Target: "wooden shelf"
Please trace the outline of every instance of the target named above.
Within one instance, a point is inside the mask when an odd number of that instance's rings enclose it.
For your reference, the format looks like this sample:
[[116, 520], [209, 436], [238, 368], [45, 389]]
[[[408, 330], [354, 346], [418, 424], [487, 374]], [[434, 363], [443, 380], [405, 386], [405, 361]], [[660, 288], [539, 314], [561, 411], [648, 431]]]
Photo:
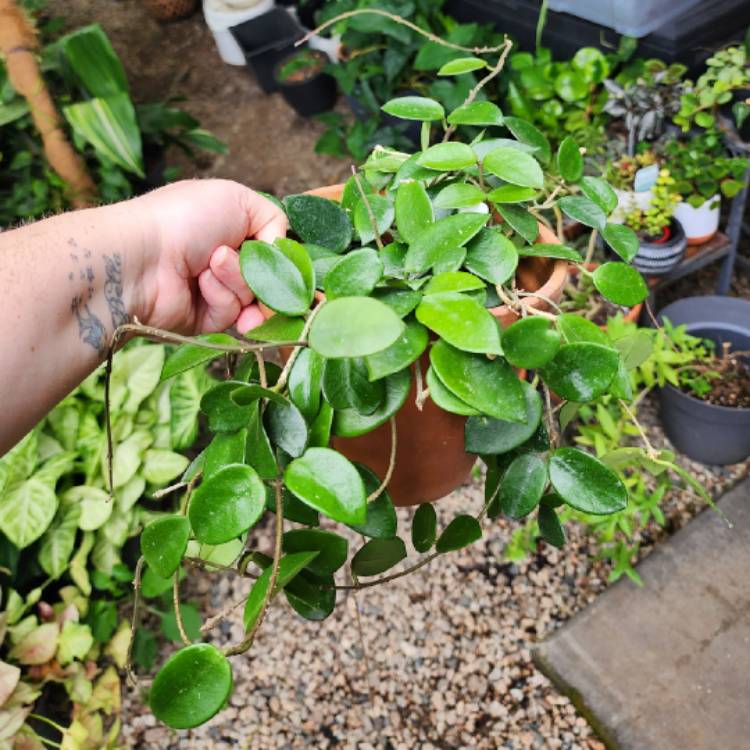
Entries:
[[725, 257], [729, 252], [731, 246], [730, 237], [719, 231], [712, 239], [701, 245], [688, 246], [686, 253], [682, 261], [669, 273], [661, 275], [646, 275], [646, 281], [653, 292], [709, 264]]

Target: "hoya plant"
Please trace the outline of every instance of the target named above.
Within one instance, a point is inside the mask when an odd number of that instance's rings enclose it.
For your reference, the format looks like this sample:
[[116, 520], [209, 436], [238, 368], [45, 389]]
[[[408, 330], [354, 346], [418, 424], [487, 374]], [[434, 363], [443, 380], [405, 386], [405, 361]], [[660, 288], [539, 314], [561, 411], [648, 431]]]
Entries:
[[[582, 153], [570, 137], [553, 153], [545, 136], [527, 121], [505, 116], [495, 104], [475, 99], [480, 87], [499, 73], [512, 46], [507, 40], [488, 60], [471, 51], [443, 67], [444, 76], [479, 71], [481, 78], [464, 103], [448, 113], [435, 99], [413, 96], [392, 99], [383, 108], [391, 115], [420, 123], [423, 147], [414, 154], [378, 148], [344, 186], [323, 195], [291, 195], [282, 202], [290, 223], [289, 236], [273, 242], [246, 241], [239, 252], [243, 276], [269, 315], [243, 342], [223, 333], [190, 339], [131, 323], [117, 332], [143, 334], [181, 344], [165, 363], [165, 379], [228, 353], [238, 362], [232, 375], [206, 392], [200, 403], [212, 439], [174, 489], [185, 490], [180, 512], [155, 519], [143, 532], [135, 590], [145, 569], [172, 586], [177, 602], [182, 569], [228, 570], [255, 580], [247, 597], [202, 623], [201, 636], [241, 607], [245, 630], [242, 639], [223, 648], [192, 640], [180, 625], [184, 646], [160, 666], [147, 698], [156, 717], [173, 728], [188, 728], [207, 721], [223, 707], [233, 689], [230, 657], [247, 652], [268, 608], [280, 592], [297, 615], [317, 622], [331, 615], [342, 591], [359, 590], [391, 581], [478, 540], [500, 515], [516, 520], [536, 515], [545, 540], [558, 547], [566, 540], [557, 510], [565, 506], [601, 516], [621, 511], [628, 502], [626, 486], [612, 469], [587, 451], [563, 443], [555, 398], [570, 410], [608, 394], [624, 404], [631, 399], [629, 341], [614, 340], [589, 320], [560, 312], [552, 293], [524, 288], [530, 268], [564, 277], [568, 263], [589, 275], [577, 250], [560, 243], [551, 229], [567, 214], [600, 234], [618, 260], [603, 263], [590, 275], [597, 291], [617, 304], [635, 305], [647, 296], [646, 284], [629, 264], [639, 245], [632, 230], [606, 221], [617, 199], [605, 180], [585, 176]], [[462, 512], [440, 529], [433, 505], [420, 503], [405, 528], [400, 529], [393, 501], [407, 505], [414, 499], [389, 492], [396, 465], [399, 426], [414, 403], [416, 416], [433, 408], [458, 421], [468, 455], [481, 458], [486, 467], [485, 504], [477, 514]], [[378, 473], [351, 459], [349, 438], [361, 437], [385, 426], [386, 468]], [[273, 548], [258, 550], [252, 528], [273, 523]], [[460, 136], [466, 124], [483, 131], [470, 142]], [[364, 541], [352, 549], [344, 529], [359, 533]], [[264, 358], [271, 351], [281, 352], [281, 366]], [[406, 564], [409, 544], [418, 557]]]

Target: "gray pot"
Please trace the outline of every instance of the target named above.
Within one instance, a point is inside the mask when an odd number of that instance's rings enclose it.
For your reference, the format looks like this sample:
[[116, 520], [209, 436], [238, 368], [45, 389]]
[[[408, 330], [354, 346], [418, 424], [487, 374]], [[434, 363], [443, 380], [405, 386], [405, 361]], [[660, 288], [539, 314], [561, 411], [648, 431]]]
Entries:
[[682, 261], [687, 245], [687, 240], [683, 228], [677, 220], [673, 219], [671, 225], [672, 234], [667, 242], [661, 243], [649, 242], [641, 239], [639, 249], [633, 261], [633, 265], [642, 273], [654, 275], [662, 275], [668, 273]]
[[[750, 455], [750, 409], [728, 407], [713, 405], [690, 396], [667, 384], [659, 393], [663, 427], [667, 436], [678, 451], [705, 464], [723, 465], [741, 462]], [[669, 305], [659, 313], [659, 321], [666, 317], [675, 325], [686, 324], [689, 334], [712, 340], [720, 347], [722, 343], [729, 342], [733, 351], [750, 351], [750, 301], [722, 296], [686, 297]]]

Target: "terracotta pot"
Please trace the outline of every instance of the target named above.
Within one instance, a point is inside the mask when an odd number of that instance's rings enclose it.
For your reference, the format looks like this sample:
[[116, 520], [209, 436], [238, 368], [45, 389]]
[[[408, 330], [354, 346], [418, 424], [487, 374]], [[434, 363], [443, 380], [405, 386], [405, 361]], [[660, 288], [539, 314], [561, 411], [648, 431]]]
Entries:
[[157, 20], [162, 21], [167, 21], [176, 20], [187, 17], [195, 11], [198, 0], [142, 0], [144, 6], [150, 15]]
[[[643, 307], [643, 303], [638, 303], [638, 304], [630, 308], [624, 316], [624, 320], [629, 322], [636, 323], [638, 322]], [[583, 266], [589, 271], [593, 271], [600, 265], [597, 263], [584, 263]], [[578, 274], [578, 268], [575, 266], [571, 266], [568, 273], [575, 278]], [[606, 330], [606, 325], [599, 326], [602, 330]]]
[[[426, 400], [421, 411], [416, 408], [416, 382], [413, 374], [411, 390], [404, 405], [396, 415], [397, 447], [395, 468], [388, 490], [396, 506], [409, 506], [434, 501], [448, 494], [467, 481], [477, 457], [464, 451], [464, 429], [466, 418], [446, 412], [436, 406], [430, 398]], [[382, 478], [388, 469], [391, 445], [390, 425], [386, 423], [373, 431], [357, 438], [333, 438], [332, 445], [351, 460], [365, 464]], [[567, 278], [567, 262], [537, 258], [527, 258], [520, 264], [517, 276], [520, 286], [531, 291], [536, 291], [557, 301], [560, 297]], [[306, 193], [334, 200], [340, 200], [344, 185], [331, 185], [311, 190]], [[490, 310], [505, 327], [517, 319], [517, 315], [504, 305]], [[559, 242], [553, 232], [540, 226], [540, 239], [545, 242]], [[426, 351], [419, 360], [423, 376], [429, 366], [429, 358]], [[548, 303], [539, 298], [528, 298], [531, 305], [544, 309], [548, 307]], [[267, 307], [260, 306], [265, 316], [273, 314]]]

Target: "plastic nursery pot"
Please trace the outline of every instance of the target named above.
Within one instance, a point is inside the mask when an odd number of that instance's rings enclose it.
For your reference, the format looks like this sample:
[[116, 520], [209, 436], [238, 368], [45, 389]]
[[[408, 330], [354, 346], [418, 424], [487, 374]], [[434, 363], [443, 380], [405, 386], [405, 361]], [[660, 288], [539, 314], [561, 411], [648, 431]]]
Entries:
[[[637, 323], [639, 319], [643, 307], [643, 303], [638, 303], [638, 304], [630, 308], [619, 306], [619, 309], [623, 311], [623, 317], [626, 322]], [[583, 265], [586, 270], [593, 271], [600, 265], [598, 263], [584, 263]], [[570, 265], [568, 272], [572, 277], [577, 277], [579, 273], [578, 267]], [[602, 330], [606, 330], [606, 325], [601, 325]]]
[[[448, 494], [467, 481], [477, 457], [464, 451], [464, 430], [466, 418], [445, 411], [437, 407], [431, 399], [426, 400], [421, 411], [416, 406], [416, 384], [413, 376], [411, 389], [403, 406], [396, 414], [397, 448], [395, 467], [388, 490], [396, 506], [409, 506], [434, 501]], [[367, 434], [353, 438], [333, 438], [333, 447], [350, 459], [364, 464], [382, 478], [389, 464], [391, 446], [390, 425], [386, 423]], [[567, 263], [563, 261], [550, 262], [551, 269], [541, 263], [533, 263], [524, 271], [519, 270], [519, 282], [529, 283], [534, 290], [559, 300], [567, 277]], [[309, 194], [338, 201], [341, 197], [344, 185], [340, 184], [309, 190]], [[504, 327], [516, 320], [516, 315], [504, 305], [490, 310]], [[553, 232], [542, 232], [540, 227], [541, 240], [545, 242], [558, 242]], [[426, 373], [430, 361], [426, 352], [420, 360], [421, 372]], [[546, 308], [548, 303], [538, 298], [529, 298], [530, 304]], [[274, 312], [261, 304], [263, 315], [269, 318]], [[544, 259], [534, 258], [529, 260], [539, 261]]]
[[142, 0], [144, 6], [149, 14], [158, 21], [169, 21], [181, 19], [186, 17], [193, 13], [197, 6], [198, 0]]
[[267, 12], [273, 8], [274, 0], [203, 0], [203, 14], [207, 25], [211, 31], [220, 57], [228, 65], [243, 66], [247, 63], [244, 52], [230, 31], [232, 27], [239, 25]]
[[685, 233], [688, 245], [699, 245], [709, 241], [718, 231], [720, 216], [721, 195], [717, 194], [706, 200], [700, 207], [695, 208], [685, 201], [681, 201], [674, 210], [674, 218], [679, 221]]
[[[723, 465], [738, 463], [750, 456], [750, 409], [729, 407], [711, 404], [691, 396], [667, 384], [659, 393], [662, 423], [667, 437], [680, 452], [704, 464]], [[675, 325], [685, 324], [691, 335], [713, 340], [719, 348], [724, 342], [729, 342], [733, 351], [750, 351], [750, 301], [722, 296], [686, 297], [665, 307], [659, 314], [659, 321], [666, 317]]]
[[[322, 51], [307, 49], [287, 56], [278, 62], [274, 71], [274, 79], [286, 102], [303, 118], [329, 111], [334, 106], [337, 95], [337, 86], [335, 78], [323, 70], [329, 59]], [[289, 65], [300, 59], [300, 55], [306, 55], [310, 61], [309, 65], [290, 72]]]
[[667, 274], [680, 263], [684, 256], [687, 245], [685, 233], [679, 221], [673, 219], [670, 225], [668, 239], [657, 241], [651, 241], [639, 237], [640, 243], [638, 252], [633, 260], [633, 266], [644, 274], [657, 275]]

